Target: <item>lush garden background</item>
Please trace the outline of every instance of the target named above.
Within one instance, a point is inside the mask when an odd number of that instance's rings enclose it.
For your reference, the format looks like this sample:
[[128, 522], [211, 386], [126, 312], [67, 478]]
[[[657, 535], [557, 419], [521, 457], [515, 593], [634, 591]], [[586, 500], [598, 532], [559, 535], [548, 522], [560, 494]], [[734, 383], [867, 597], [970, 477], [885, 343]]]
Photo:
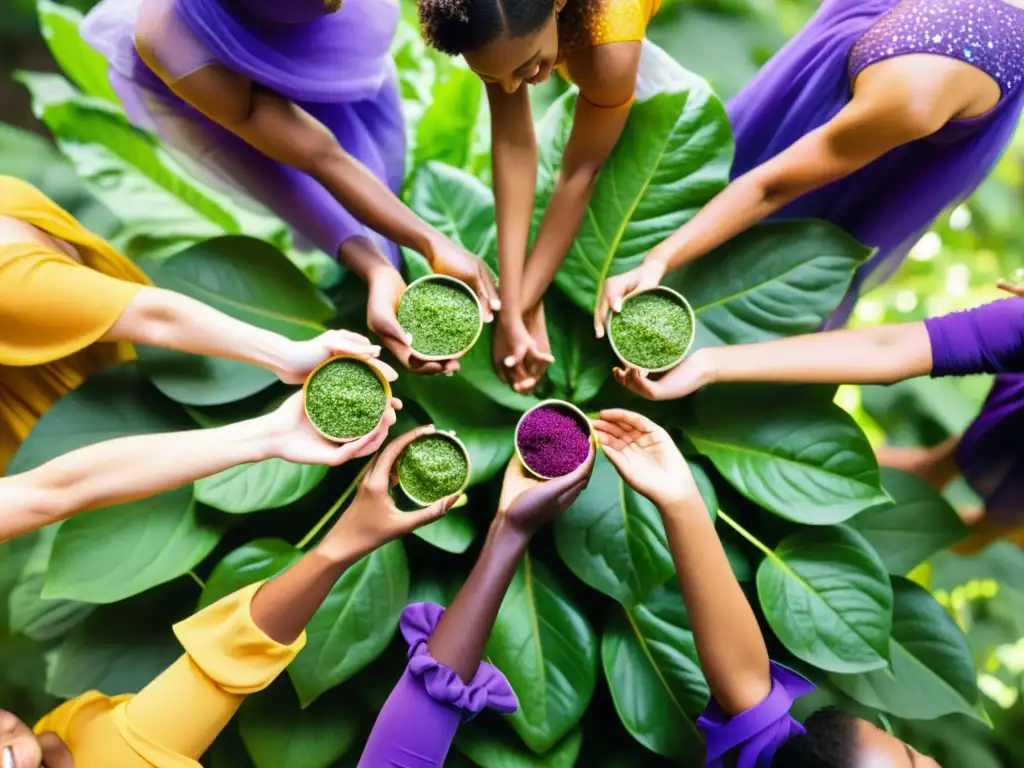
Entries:
[[[1005, 543], [969, 559], [941, 552], [964, 534], [953, 507], [977, 502], [961, 482], [943, 498], [910, 476], [876, 467], [872, 444], [931, 445], [966, 426], [986, 393], [987, 382], [918, 381], [888, 388], [716, 387], [681, 402], [655, 406], [633, 401], [610, 380], [611, 352], [591, 337], [589, 310], [603, 278], [634, 265], [651, 246], [693, 215], [725, 182], [733, 148], [722, 104], [814, 9], [805, 0], [667, 0], [650, 37], [682, 63], [663, 93], [639, 105], [599, 184], [586, 222], [560, 276], [547, 313], [557, 362], [543, 391], [592, 409], [626, 401], [673, 429], [693, 466], [737, 574], [760, 612], [774, 657], [810, 675], [821, 689], [799, 705], [801, 714], [833, 701], [875, 719], [953, 768], [1024, 765], [1024, 553]], [[0, 547], [0, 705], [31, 719], [62, 699], [96, 687], [110, 694], [136, 690], [179, 653], [169, 625], [198, 607], [290, 564], [344, 506], [360, 477], [360, 465], [327, 471], [273, 460], [232, 470], [146, 501], [100, 510]], [[697, 764], [700, 747], [693, 721], [708, 697], [657, 513], [600, 460], [588, 491], [535, 543], [504, 603], [486, 653], [510, 678], [523, 706], [511, 717], [484, 716], [462, 731], [448, 764], [499, 768]], [[202, 299], [242, 319], [303, 339], [331, 326], [361, 327], [364, 292], [324, 257], [296, 252], [280, 221], [239, 207], [188, 176], [154, 138], [128, 128], [105, 77], [105, 64], [77, 36], [78, 9], [43, 0], [5, 0], [0, 38], [0, 118], [21, 127], [0, 124], [0, 172], [26, 177], [137, 259], [157, 283]], [[401, 378], [399, 391], [410, 405], [398, 427], [431, 420], [458, 431], [473, 452], [475, 476], [469, 504], [409, 539], [383, 547], [346, 574], [310, 627], [308, 646], [281, 681], [250, 701], [207, 758], [209, 766], [354, 766], [365, 734], [405, 661], [395, 623], [407, 601], [450, 599], [469, 569], [498, 495], [496, 474], [511, 455], [514, 421], [537, 399], [508, 391], [492, 373], [486, 335], [454, 379]], [[828, 224], [808, 221], [761, 226], [672, 279], [697, 310], [699, 345], [737, 343], [811, 331], [830, 313], [867, 250]], [[270, 408], [288, 392], [264, 372], [244, 365], [142, 349], [137, 364], [103, 372], [57, 404], [28, 439], [9, 471], [25, 470], [72, 448], [114, 436], [228, 422]], [[409, 22], [394, 45], [410, 127], [409, 175], [403, 195], [416, 212], [494, 263], [495, 237], [482, 87], [469, 72], [426, 51]], [[860, 301], [856, 323], [909, 321], [994, 297], [994, 280], [1024, 263], [1022, 141], [972, 200], [943, 217], [890, 284]], [[542, 154], [537, 212], [551, 191], [575, 96], [556, 82], [534, 94]], [[427, 267], [411, 255], [413, 277]]]

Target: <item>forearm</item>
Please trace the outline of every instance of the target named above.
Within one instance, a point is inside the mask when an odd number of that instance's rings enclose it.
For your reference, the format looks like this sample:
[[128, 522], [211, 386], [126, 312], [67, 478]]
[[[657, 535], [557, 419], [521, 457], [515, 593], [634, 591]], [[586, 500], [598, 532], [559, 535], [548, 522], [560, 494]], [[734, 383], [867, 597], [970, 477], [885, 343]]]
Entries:
[[531, 256], [526, 265], [521, 292], [522, 309], [528, 311], [540, 302], [572, 246], [589, 204], [597, 177], [597, 168], [584, 168], [560, 177], [543, 218]]
[[151, 496], [244, 463], [260, 461], [273, 455], [273, 438], [261, 418], [219, 428], [164, 434], [133, 436], [95, 444], [69, 453], [28, 472], [0, 480], [1, 495], [11, 501], [0, 536], [6, 539], [68, 517], [76, 513]]
[[701, 666], [712, 694], [725, 711], [734, 714], [744, 711], [760, 702], [770, 691], [771, 684], [768, 651], [755, 615], [734, 575], [712, 521], [699, 495], [695, 494], [661, 509], [670, 548], [683, 598], [688, 613]]
[[857, 384], [890, 383], [928, 374], [933, 369], [931, 344], [922, 322], [811, 334], [755, 344], [706, 348], [697, 353], [705, 356], [714, 382], [754, 382]]
[[514, 529], [499, 515], [492, 523], [482, 551], [469, 577], [431, 635], [428, 645], [429, 652], [440, 663], [450, 668], [466, 683], [471, 681], [483, 657], [484, 649], [492, 629], [503, 599], [529, 543], [529, 537], [520, 531]]
[[498, 234], [499, 290], [504, 317], [520, 318], [525, 308], [522, 299], [524, 264], [528, 246], [535, 192], [538, 155], [535, 141], [517, 142], [502, 141], [498, 136], [492, 154], [492, 170], [495, 181], [495, 205]]
[[103, 338], [107, 341], [125, 341], [176, 350], [189, 353], [236, 360], [256, 365], [277, 372], [286, 364], [292, 341], [281, 335], [235, 319], [207, 305], [182, 294], [158, 288], [146, 287], [139, 291], [117, 321]]
[[340, 552], [336, 549], [330, 550], [318, 546], [285, 571], [262, 586], [252, 600], [251, 615], [255, 624], [273, 640], [284, 645], [289, 645], [298, 638], [337, 582], [345, 572], [358, 558], [354, 552]]

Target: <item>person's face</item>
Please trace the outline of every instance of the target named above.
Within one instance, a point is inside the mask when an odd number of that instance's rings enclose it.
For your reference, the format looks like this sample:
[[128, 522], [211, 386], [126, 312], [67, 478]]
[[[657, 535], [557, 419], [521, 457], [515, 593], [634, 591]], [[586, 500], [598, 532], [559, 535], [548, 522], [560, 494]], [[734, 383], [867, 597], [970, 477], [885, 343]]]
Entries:
[[858, 745], [856, 767], [861, 768], [942, 768], [937, 761], [918, 752], [901, 740], [865, 720], [859, 720], [857, 724], [857, 739]]
[[464, 58], [469, 66], [486, 84], [497, 84], [507, 93], [515, 93], [524, 83], [530, 85], [542, 83], [550, 76], [556, 64], [558, 55], [558, 38], [556, 14], [552, 12], [551, 16], [541, 28], [532, 34], [516, 37], [503, 35], [482, 48], [465, 54]]
[[44, 733], [37, 738], [26, 724], [12, 713], [0, 709], [0, 768], [74, 768], [74, 760], [69, 750], [62, 740], [53, 733]]

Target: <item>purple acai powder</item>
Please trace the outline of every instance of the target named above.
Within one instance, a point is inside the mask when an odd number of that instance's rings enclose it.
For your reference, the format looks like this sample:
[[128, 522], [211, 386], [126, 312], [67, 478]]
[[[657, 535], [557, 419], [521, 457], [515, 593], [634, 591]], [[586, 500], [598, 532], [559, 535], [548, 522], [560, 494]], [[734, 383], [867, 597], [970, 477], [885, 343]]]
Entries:
[[569, 474], [587, 461], [591, 448], [589, 432], [585, 426], [580, 423], [579, 416], [564, 408], [554, 405], [545, 405], [535, 409], [524, 417], [517, 432], [517, 444], [522, 458], [528, 469], [546, 478], [555, 478]]

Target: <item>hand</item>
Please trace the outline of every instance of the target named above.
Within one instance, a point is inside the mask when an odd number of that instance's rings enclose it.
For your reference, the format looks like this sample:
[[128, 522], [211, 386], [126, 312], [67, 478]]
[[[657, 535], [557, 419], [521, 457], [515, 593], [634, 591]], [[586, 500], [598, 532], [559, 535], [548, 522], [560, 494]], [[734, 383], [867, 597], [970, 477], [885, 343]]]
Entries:
[[621, 312], [623, 301], [634, 293], [658, 286], [665, 275], [665, 268], [661, 261], [647, 259], [637, 268], [605, 280], [600, 297], [597, 302], [594, 314], [594, 325], [595, 335], [599, 339], [605, 336], [605, 323], [609, 311], [617, 313]]
[[[304, 411], [303, 393], [300, 391], [291, 396], [274, 412], [264, 417], [271, 446], [269, 455], [299, 464], [338, 466], [351, 460], [369, 455], [377, 451], [386, 439], [390, 428], [396, 422], [396, 412], [402, 408], [402, 402], [396, 398], [392, 398], [379, 425], [372, 432], [357, 440], [341, 445], [328, 440], [318, 433], [310, 423]], [[375, 363], [383, 369], [383, 364]]]
[[74, 762], [69, 749], [57, 735], [51, 732], [43, 733], [37, 738], [26, 724], [12, 713], [0, 709], [0, 768], [73, 768]]
[[1024, 269], [1018, 269], [1015, 274], [1013, 282], [1005, 280], [998, 280], [997, 285], [1000, 289], [1016, 296], [1024, 298]]
[[[528, 329], [521, 318], [504, 317], [495, 330], [492, 351], [492, 357], [496, 371], [503, 382], [512, 384], [514, 390], [521, 393], [530, 392], [536, 385], [547, 366], [556, 361], [549, 351], [545, 351]], [[543, 314], [541, 310], [540, 322], [543, 322]], [[537, 318], [530, 318], [536, 324]], [[546, 341], [546, 327], [543, 335]]]
[[394, 439], [376, 458], [366, 471], [355, 498], [332, 529], [317, 546], [322, 553], [336, 561], [352, 558], [358, 559], [389, 542], [443, 517], [458, 501], [461, 494], [455, 494], [440, 500], [422, 510], [403, 512], [397, 508], [390, 492], [393, 481], [393, 466], [407, 446], [416, 438], [436, 432], [434, 425], [427, 425], [410, 431]]
[[426, 256], [435, 272], [459, 279], [468, 284], [478, 294], [483, 310], [483, 319], [486, 324], [493, 320], [493, 312], [501, 310], [501, 304], [491, 271], [486, 262], [443, 236], [439, 235], [430, 242]]
[[572, 505], [589, 481], [596, 456], [592, 450], [588, 461], [568, 475], [552, 480], [543, 481], [533, 477], [514, 454], [505, 472], [499, 506], [498, 515], [506, 520], [511, 526], [525, 535], [531, 536], [542, 526], [557, 517]]
[[685, 359], [676, 367], [656, 378], [651, 378], [649, 374], [633, 366], [616, 367], [612, 370], [616, 379], [620, 384], [634, 393], [649, 400], [670, 400], [684, 397], [715, 381], [716, 372], [708, 350], [702, 348]]
[[275, 372], [284, 383], [292, 385], [301, 385], [313, 370], [326, 360], [332, 357], [343, 354], [353, 355], [367, 360], [379, 357], [380, 347], [372, 344], [370, 340], [362, 335], [344, 330], [329, 330], [312, 339], [305, 341], [289, 341], [282, 364]]
[[398, 271], [391, 266], [376, 269], [368, 278], [369, 294], [367, 309], [367, 323], [371, 331], [378, 335], [383, 343], [407, 369], [416, 374], [433, 375], [441, 373], [452, 374], [459, 370], [459, 364], [457, 360], [439, 361], [426, 361], [416, 356], [410, 345], [410, 336], [401, 327], [397, 319], [397, 308], [406, 285]]
[[700, 496], [688, 464], [666, 431], [642, 415], [620, 409], [602, 410], [594, 425], [600, 445], [625, 482], [662, 509], [676, 502]]

